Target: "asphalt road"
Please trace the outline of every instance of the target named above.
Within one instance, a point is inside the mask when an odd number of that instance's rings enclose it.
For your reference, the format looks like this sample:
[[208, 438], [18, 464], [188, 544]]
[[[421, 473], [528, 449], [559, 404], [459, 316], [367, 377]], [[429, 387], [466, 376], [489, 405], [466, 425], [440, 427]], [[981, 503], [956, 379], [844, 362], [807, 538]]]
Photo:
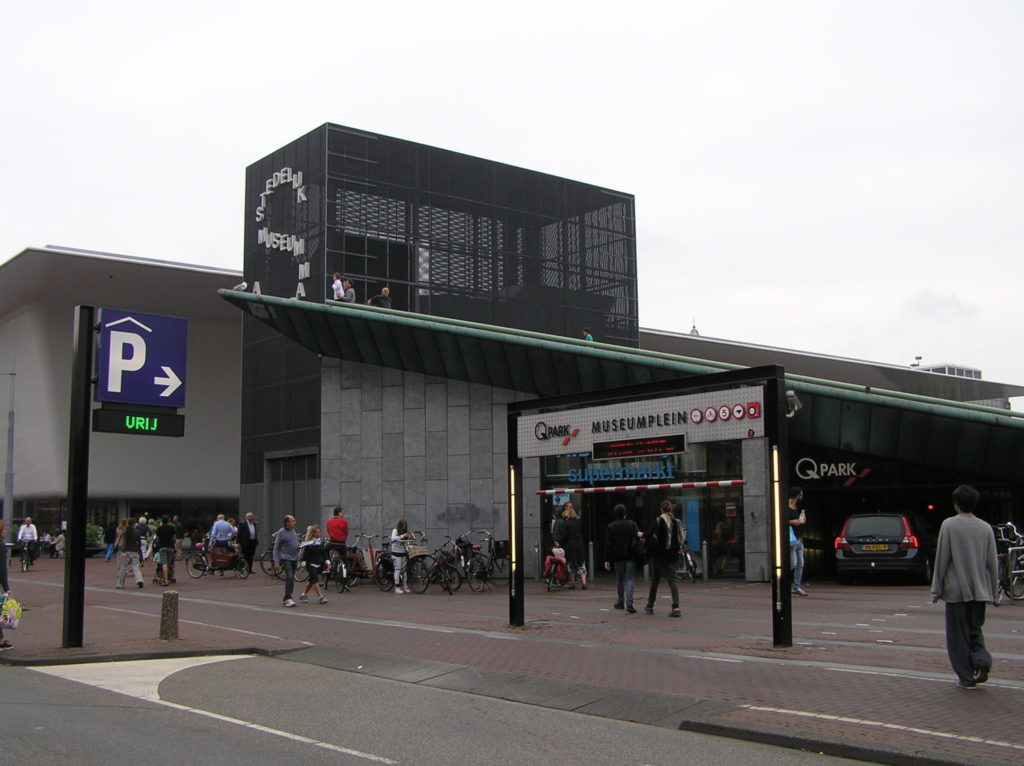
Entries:
[[811, 764], [851, 764], [857, 762], [706, 735], [687, 733], [340, 672], [273, 658], [237, 658], [160, 660], [30, 668], [0, 668], [4, 692], [0, 710], [4, 731], [4, 762], [27, 764], [85, 763], [163, 765], [205, 761], [223, 766], [261, 763], [365, 765], [376, 763], [470, 766], [493, 762], [517, 765], [586, 764], [596, 766], [667, 766], [689, 761], [765, 766]]

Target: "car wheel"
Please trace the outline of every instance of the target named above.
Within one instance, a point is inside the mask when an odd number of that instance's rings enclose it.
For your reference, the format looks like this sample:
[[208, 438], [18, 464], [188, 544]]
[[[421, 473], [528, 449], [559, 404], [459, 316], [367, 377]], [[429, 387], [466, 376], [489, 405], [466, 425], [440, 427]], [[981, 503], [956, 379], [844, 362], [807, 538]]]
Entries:
[[930, 558], [925, 558], [924, 565], [920, 573], [920, 578], [921, 584], [927, 585], [931, 584], [933, 572]]

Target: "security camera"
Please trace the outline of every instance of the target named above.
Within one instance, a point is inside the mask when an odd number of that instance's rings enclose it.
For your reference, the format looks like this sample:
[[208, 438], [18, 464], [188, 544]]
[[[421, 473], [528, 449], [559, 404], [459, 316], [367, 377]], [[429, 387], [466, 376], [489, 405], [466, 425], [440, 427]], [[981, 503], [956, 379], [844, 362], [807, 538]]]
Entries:
[[803, 407], [802, 403], [794, 390], [788, 389], [785, 393], [787, 408], [786, 418], [791, 418]]

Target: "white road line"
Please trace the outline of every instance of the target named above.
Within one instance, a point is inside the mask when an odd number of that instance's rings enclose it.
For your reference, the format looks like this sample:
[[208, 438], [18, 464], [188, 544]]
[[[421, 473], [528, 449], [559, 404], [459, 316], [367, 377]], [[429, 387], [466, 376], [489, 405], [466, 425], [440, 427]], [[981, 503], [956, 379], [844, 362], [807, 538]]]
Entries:
[[1024, 744], [1020, 744], [971, 736], [960, 735], [944, 732], [864, 719], [761, 706], [749, 705], [741, 705], [742, 708], [759, 712], [766, 712], [835, 722], [848, 723], [891, 730], [902, 731], [945, 739], [987, 745], [1020, 751], [1024, 751]]
[[[178, 622], [205, 627], [213, 628], [264, 638], [268, 638], [285, 642], [303, 644], [307, 646], [313, 646], [313, 642], [301, 641], [287, 638], [275, 635], [251, 631], [195, 621], [182, 619]], [[115, 607], [104, 606], [100, 606], [96, 608], [148, 617], [153, 618], [153, 614], [146, 612]]]
[[100, 663], [87, 663], [75, 665], [30, 667], [30, 670], [150, 702], [174, 709], [324, 749], [383, 764], [397, 764], [398, 762], [385, 757], [348, 748], [236, 718], [164, 700], [159, 697], [158, 688], [161, 681], [170, 675], [181, 670], [206, 664], [245, 658], [240, 656], [231, 657], [217, 656]]

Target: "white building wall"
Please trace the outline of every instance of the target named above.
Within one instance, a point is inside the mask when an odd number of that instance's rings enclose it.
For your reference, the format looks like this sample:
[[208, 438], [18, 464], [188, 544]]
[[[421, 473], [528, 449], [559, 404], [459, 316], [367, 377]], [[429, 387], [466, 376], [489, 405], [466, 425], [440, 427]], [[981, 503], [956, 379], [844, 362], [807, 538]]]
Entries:
[[[240, 316], [224, 320], [185, 317], [189, 319], [189, 338], [185, 437], [177, 438], [91, 433], [89, 495], [95, 498], [237, 498], [240, 448]], [[0, 319], [0, 371], [9, 372], [11, 351], [15, 353], [16, 376], [15, 401], [14, 498], [64, 497], [67, 486], [67, 457], [74, 316], [74, 306], [35, 303]], [[9, 375], [0, 377], [0, 407], [6, 415], [9, 393]], [[0, 446], [6, 466], [6, 432]]]

